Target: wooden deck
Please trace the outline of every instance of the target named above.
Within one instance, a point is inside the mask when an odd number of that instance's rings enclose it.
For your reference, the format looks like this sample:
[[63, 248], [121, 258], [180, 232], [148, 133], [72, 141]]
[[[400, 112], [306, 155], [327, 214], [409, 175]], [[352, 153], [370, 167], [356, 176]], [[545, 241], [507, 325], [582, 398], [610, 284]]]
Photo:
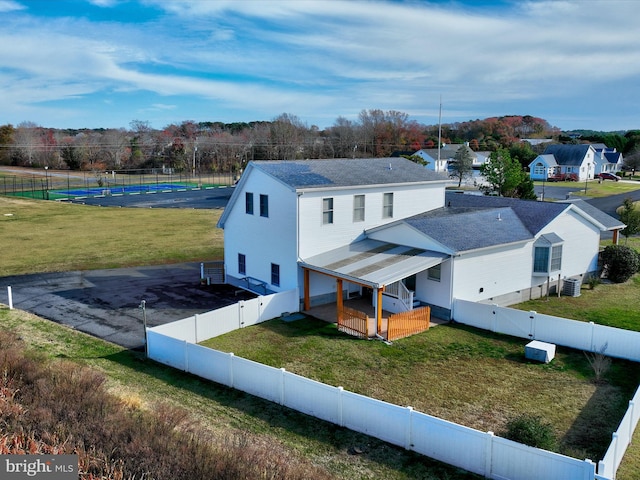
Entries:
[[[371, 305], [370, 301], [360, 298], [346, 300], [342, 303], [348, 307], [366, 313], [369, 317], [368, 330], [375, 332], [376, 330], [375, 308]], [[337, 323], [337, 307], [336, 302], [317, 306], [303, 312], [304, 313], [324, 321], [331, 323]], [[382, 330], [385, 335], [387, 331], [387, 321], [390, 313], [384, 310], [382, 311]]]
[[[344, 305], [350, 308], [365, 312], [369, 317], [368, 331], [372, 332], [376, 332], [375, 308], [372, 306], [370, 301], [363, 298], [357, 298], [343, 301]], [[309, 310], [302, 312], [324, 321], [331, 323], [337, 323], [337, 307], [335, 302], [313, 307]], [[386, 338], [388, 329], [388, 319], [391, 313], [383, 309], [382, 314], [382, 326], [380, 335]], [[432, 317], [430, 321], [430, 328], [439, 324], [447, 323], [447, 321], [442, 319]]]

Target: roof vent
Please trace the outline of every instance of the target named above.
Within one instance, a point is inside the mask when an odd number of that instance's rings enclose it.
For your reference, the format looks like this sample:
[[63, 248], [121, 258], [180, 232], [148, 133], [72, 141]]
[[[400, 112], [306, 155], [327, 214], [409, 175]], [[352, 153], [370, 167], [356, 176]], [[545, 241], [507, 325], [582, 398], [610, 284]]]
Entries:
[[500, 211], [497, 216], [497, 220], [500, 221], [502, 220]]
[[392, 165], [393, 164], [389, 163], [389, 170], [392, 170]]

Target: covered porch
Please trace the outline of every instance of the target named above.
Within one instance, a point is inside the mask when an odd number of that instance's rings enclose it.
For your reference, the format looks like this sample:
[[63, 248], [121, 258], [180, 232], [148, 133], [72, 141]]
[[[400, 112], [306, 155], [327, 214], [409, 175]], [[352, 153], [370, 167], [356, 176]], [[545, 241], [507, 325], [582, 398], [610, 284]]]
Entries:
[[[376, 337], [387, 338], [397, 330], [397, 325], [420, 322], [428, 328], [430, 312], [419, 304], [414, 297], [414, 292], [406, 287], [404, 280], [441, 263], [448, 255], [426, 250], [368, 239], [366, 239], [310, 258], [299, 263], [303, 273], [303, 311], [318, 318], [334, 323], [348, 330], [348, 324], [358, 324], [357, 332], [367, 332], [367, 338]], [[329, 284], [320, 278], [329, 278], [334, 280], [333, 301], [312, 302], [312, 291], [327, 296]], [[359, 286], [361, 295], [365, 290], [371, 294], [352, 298], [352, 286]], [[395, 314], [397, 318], [390, 328], [389, 321]], [[325, 285], [320, 293], [316, 286], [320, 283]]]

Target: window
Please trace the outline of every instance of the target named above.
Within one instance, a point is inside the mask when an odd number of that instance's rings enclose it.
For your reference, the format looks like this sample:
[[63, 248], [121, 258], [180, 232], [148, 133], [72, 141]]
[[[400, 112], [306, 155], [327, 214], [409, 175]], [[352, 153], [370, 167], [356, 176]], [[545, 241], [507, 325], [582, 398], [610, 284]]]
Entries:
[[252, 215], [254, 214], [253, 193], [249, 192], [245, 192], [245, 205], [246, 213]]
[[440, 281], [441, 279], [441, 264], [439, 264], [432, 267], [427, 270], [427, 276], [429, 280]]
[[239, 274], [244, 275], [246, 275], [246, 258], [245, 254], [238, 253], [238, 270]]
[[554, 245], [551, 250], [551, 256], [550, 271], [558, 271], [561, 269], [562, 259], [562, 245]]
[[554, 234], [542, 235], [534, 244], [534, 253], [533, 270], [534, 274], [540, 274], [549, 275], [553, 272], [560, 272], [562, 265], [562, 248], [563, 240], [558, 236]]
[[534, 273], [548, 273], [549, 263], [549, 247], [535, 247], [534, 264]]
[[279, 265], [271, 263], [271, 284], [275, 286], [280, 286], [280, 269]]
[[384, 193], [383, 196], [383, 212], [382, 217], [385, 218], [392, 218], [393, 216], [393, 193]]
[[360, 222], [365, 220], [365, 195], [354, 195], [353, 214], [353, 222]]
[[260, 194], [260, 216], [264, 217], [268, 217], [269, 216], [268, 199], [268, 195], [262, 194]]
[[323, 215], [322, 224], [333, 224], [333, 198], [323, 198], [322, 204], [323, 206]]

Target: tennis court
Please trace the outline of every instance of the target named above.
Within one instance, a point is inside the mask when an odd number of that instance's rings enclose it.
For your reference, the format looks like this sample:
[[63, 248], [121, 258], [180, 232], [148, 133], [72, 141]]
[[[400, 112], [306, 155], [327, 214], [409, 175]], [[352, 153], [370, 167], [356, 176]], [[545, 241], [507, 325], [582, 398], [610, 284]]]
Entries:
[[88, 196], [92, 197], [99, 196], [122, 195], [144, 193], [167, 192], [186, 190], [194, 187], [186, 184], [164, 183], [158, 184], [136, 185], [109, 186], [104, 187], [77, 189], [48, 191], [52, 194], [77, 197], [84, 197]]

